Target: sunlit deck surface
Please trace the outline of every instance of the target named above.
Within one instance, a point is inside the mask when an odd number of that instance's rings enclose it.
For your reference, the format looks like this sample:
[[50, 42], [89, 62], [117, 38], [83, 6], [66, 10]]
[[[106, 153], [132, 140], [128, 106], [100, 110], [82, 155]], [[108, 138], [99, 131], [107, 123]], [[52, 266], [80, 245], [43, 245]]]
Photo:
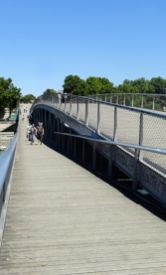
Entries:
[[12, 188], [9, 202], [0, 258], [0, 274], [27, 275], [33, 274], [41, 275], [104, 274], [122, 275], [131, 274], [166, 274], [166, 223], [138, 204], [130, 200], [118, 191], [80, 166], [44, 145], [30, 145], [25, 136], [26, 122], [22, 122], [20, 132], [20, 138], [17, 149]]

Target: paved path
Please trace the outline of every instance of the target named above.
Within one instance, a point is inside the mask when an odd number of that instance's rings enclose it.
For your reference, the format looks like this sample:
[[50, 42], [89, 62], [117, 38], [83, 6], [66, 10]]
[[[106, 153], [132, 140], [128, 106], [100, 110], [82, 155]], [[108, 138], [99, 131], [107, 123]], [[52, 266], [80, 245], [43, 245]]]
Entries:
[[166, 274], [166, 223], [140, 206], [129, 200], [119, 192], [89, 172], [44, 145], [29, 145], [25, 138], [25, 122], [22, 122], [20, 140], [17, 150], [13, 184], [8, 208], [7, 217], [0, 258], [0, 275], [51, 275], [94, 274], [100, 275], [109, 274], [113, 275], [140, 274], [157, 275]]

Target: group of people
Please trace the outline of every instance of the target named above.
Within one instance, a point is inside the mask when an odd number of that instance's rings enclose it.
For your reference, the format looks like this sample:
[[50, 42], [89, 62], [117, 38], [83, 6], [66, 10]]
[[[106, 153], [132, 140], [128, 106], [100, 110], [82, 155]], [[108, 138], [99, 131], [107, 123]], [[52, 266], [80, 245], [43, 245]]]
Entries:
[[44, 129], [43, 124], [42, 122], [38, 122], [38, 123], [36, 126], [35, 124], [29, 125], [27, 127], [27, 139], [29, 140], [31, 145], [33, 145], [37, 140], [40, 145], [41, 145], [43, 141], [44, 135]]

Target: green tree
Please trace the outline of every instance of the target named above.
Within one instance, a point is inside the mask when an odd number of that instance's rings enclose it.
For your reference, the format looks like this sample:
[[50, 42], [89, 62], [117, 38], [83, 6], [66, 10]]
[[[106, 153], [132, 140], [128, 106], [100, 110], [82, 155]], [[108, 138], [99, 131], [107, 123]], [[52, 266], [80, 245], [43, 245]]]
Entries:
[[80, 78], [79, 76], [75, 75], [69, 75], [65, 78], [63, 87], [64, 89], [64, 93], [72, 94], [77, 95], [86, 95], [86, 85], [85, 81]]
[[154, 94], [155, 93], [157, 94], [166, 93], [166, 79], [164, 79], [160, 77], [155, 77], [150, 80], [150, 84], [151, 84], [154, 90]]
[[122, 84], [117, 87], [119, 92], [124, 93], [122, 92], [127, 93], [152, 93], [154, 92], [154, 88], [150, 82], [150, 81], [144, 79], [146, 78], [138, 78], [140, 79], [132, 80], [124, 80]]
[[43, 99], [48, 100], [49, 100], [56, 96], [57, 92], [53, 89], [46, 89], [43, 93]]
[[12, 110], [12, 109], [16, 108], [20, 99], [21, 95], [21, 90], [19, 88], [15, 87], [10, 78], [9, 79], [5, 79], [2, 77], [0, 77], [0, 107], [3, 108], [9, 108], [10, 114]]
[[32, 94], [28, 94], [24, 96], [22, 96], [21, 101], [21, 102], [26, 103], [30, 103], [35, 100], [36, 97]]
[[108, 80], [107, 78], [101, 77], [89, 77], [88, 79], [87, 77], [86, 84], [87, 94], [95, 94], [108, 93], [112, 91], [113, 87], [113, 83]]

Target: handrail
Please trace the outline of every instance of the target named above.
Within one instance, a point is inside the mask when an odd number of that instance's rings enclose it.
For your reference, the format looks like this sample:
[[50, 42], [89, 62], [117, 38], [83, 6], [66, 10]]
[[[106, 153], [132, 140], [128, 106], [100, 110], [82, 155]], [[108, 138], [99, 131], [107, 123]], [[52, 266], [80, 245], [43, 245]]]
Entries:
[[[95, 103], [99, 103], [98, 102], [106, 105], [116, 107], [127, 110], [139, 113], [142, 112], [140, 113], [148, 114], [153, 116], [158, 117], [165, 119], [166, 119], [166, 114], [161, 112], [155, 112], [152, 110], [143, 109], [138, 107], [127, 106], [114, 103], [108, 102], [87, 97], [88, 96], [79, 96], [68, 94], [70, 95], [67, 95], [69, 100], [76, 98], [79, 99], [84, 100], [91, 101]], [[31, 108], [31, 111], [35, 105], [39, 103], [46, 102], [53, 103], [53, 104], [57, 103], [52, 101], [53, 100], [43, 100], [41, 96], [39, 102], [34, 102], [34, 103]]]
[[[65, 98], [55, 97], [44, 101], [41, 96], [36, 103], [33, 105], [31, 111], [32, 111], [36, 104], [45, 105], [55, 108], [75, 119], [105, 139], [115, 142], [120, 143], [119, 146], [125, 147], [125, 142], [129, 144], [128, 149], [123, 148], [133, 155], [141, 162], [151, 163], [151, 166], [158, 169], [158, 171], [166, 171], [166, 159], [153, 156], [153, 153], [157, 153], [163, 156], [162, 151], [165, 152], [166, 146], [165, 140], [166, 118], [166, 113], [157, 112], [150, 110], [128, 106], [120, 105], [91, 98], [82, 96], [70, 95], [65, 95]], [[153, 150], [151, 151], [152, 155], [149, 155], [150, 150], [143, 150], [146, 146]], [[124, 137], [121, 130], [121, 126], [124, 130]], [[103, 117], [105, 122], [102, 122]], [[133, 153], [132, 148], [135, 149]], [[107, 105], [110, 108], [106, 108]]]
[[[98, 102], [102, 102], [101, 103], [106, 105], [115, 106], [119, 108], [129, 110], [135, 112], [139, 112], [140, 114], [140, 112], [145, 114], [149, 114], [153, 116], [160, 117], [166, 119], [166, 115], [165, 113], [155, 112], [152, 110], [143, 109], [139, 107], [135, 107], [127, 106], [119, 104], [107, 102], [100, 100], [95, 99], [84, 96], [77, 96], [78, 98], [83, 99], [84, 99], [98, 103]], [[74, 97], [76, 96], [71, 95]]]
[[160, 96], [165, 96], [166, 98], [166, 93], [157, 94], [149, 93], [130, 93], [122, 92], [120, 93], [116, 92], [118, 93], [110, 92], [111, 93], [107, 93], [93, 94], [88, 96], [99, 96], [97, 95], [101, 96], [104, 95], [109, 95], [113, 96], [116, 95], [114, 96], [119, 95], [137, 95], [142, 96], [140, 95], [151, 96], [157, 96], [155, 97]]
[[5, 202], [6, 194], [9, 182], [10, 182], [10, 179], [12, 168], [15, 152], [17, 142], [18, 138], [19, 119], [19, 114], [18, 116], [17, 129], [17, 131], [15, 135], [11, 141], [8, 146], [4, 151], [0, 153], [0, 217], [1, 215], [2, 209]]
[[[137, 107], [139, 107], [138, 106], [142, 108], [155, 110], [158, 111], [166, 111], [166, 94], [161, 94], [141, 93], [115, 93], [109, 92], [111, 93], [106, 93], [89, 95], [88, 97], [91, 98], [98, 98], [98, 100], [100, 100], [108, 102], [116, 102], [116, 104], [121, 104], [126, 106]], [[165, 99], [165, 103], [164, 101]]]
[[163, 154], [161, 155], [166, 155], [166, 149], [154, 148], [155, 147], [145, 146], [137, 145], [129, 143], [120, 142], [102, 139], [98, 139], [90, 136], [74, 134], [61, 132], [57, 132], [55, 131], [54, 133], [59, 135], [63, 135], [72, 137], [84, 139], [90, 141], [92, 141], [100, 143], [108, 144], [112, 145], [116, 145], [124, 147], [137, 149], [149, 152]]

